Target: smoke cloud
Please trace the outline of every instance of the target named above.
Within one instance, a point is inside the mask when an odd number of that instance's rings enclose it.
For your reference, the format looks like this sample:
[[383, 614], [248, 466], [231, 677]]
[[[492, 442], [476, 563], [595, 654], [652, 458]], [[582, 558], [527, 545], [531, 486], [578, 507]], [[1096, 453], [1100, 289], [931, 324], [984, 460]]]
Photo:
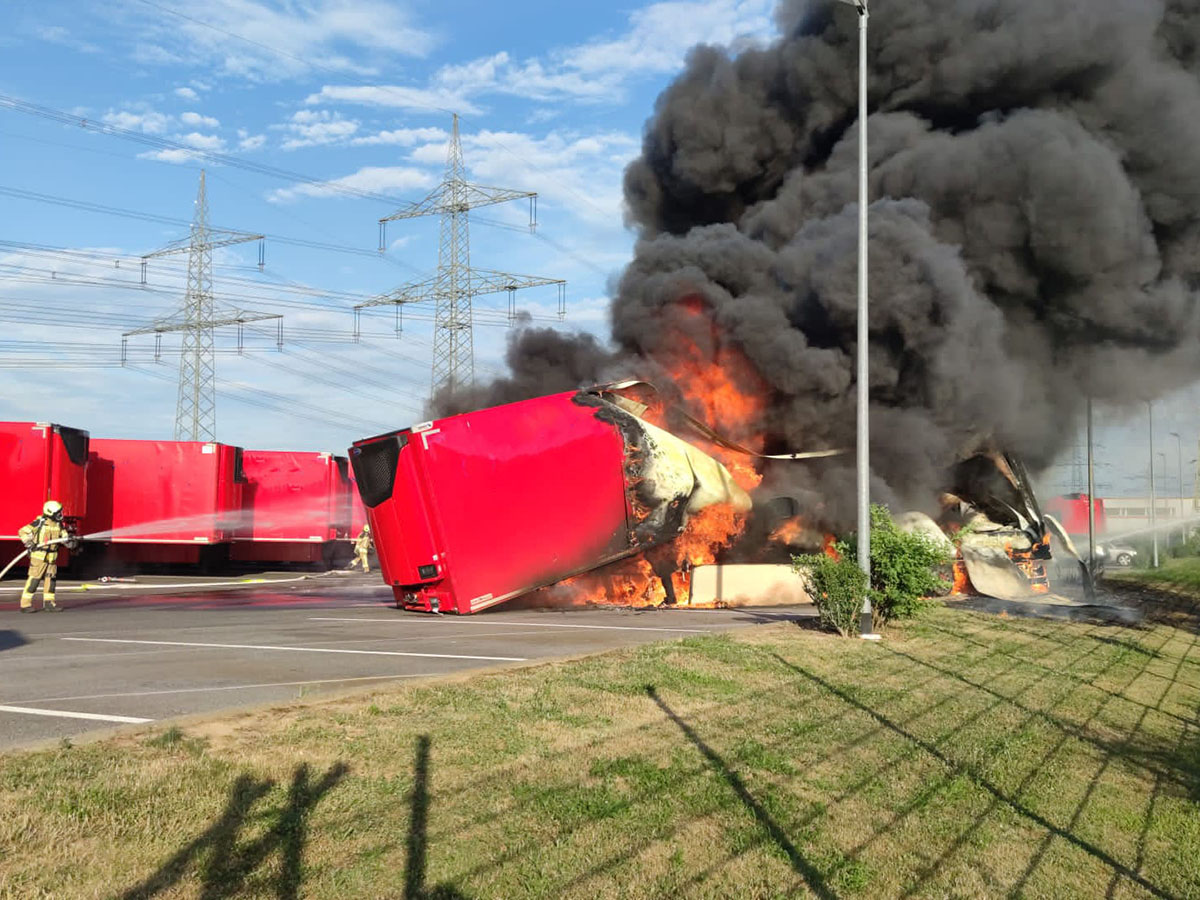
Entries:
[[[1147, 400], [1195, 379], [1200, 331], [1200, 165], [1200, 1], [1144, 0], [881, 0], [872, 11], [869, 48], [870, 346], [873, 493], [880, 499], [928, 509], [954, 463], [983, 446], [1016, 452], [1035, 469], [1046, 466], [1069, 438], [1086, 396], [1119, 404]], [[834, 0], [783, 0], [776, 14], [783, 37], [771, 46], [738, 53], [701, 45], [690, 53], [685, 70], [660, 96], [645, 131], [642, 153], [625, 171], [629, 222], [640, 238], [612, 302], [614, 354], [588, 339], [529, 330], [516, 335], [508, 354], [514, 377], [472, 394], [466, 407], [513, 400], [628, 373], [669, 382], [672, 348], [684, 333], [714, 361], [733, 353], [746, 358], [767, 401], [756, 425], [772, 450], [854, 446], [857, 207], [857, 15]], [[853, 461], [771, 464], [761, 491], [793, 497], [803, 508], [822, 503], [831, 522], [850, 521]], [[679, 309], [682, 298], [700, 301], [705, 334]]]

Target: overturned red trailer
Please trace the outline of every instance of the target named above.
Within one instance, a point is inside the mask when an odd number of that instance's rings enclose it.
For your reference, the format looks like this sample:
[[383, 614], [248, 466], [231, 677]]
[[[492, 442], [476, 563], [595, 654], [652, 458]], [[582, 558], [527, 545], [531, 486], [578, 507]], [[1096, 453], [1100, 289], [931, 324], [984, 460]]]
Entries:
[[749, 499], [717, 461], [637, 416], [638, 410], [599, 390], [562, 393], [445, 418], [356, 442], [349, 452], [358, 488], [368, 512], [384, 578], [392, 588], [398, 606], [415, 610], [471, 613], [672, 540], [681, 533], [690, 514], [709, 505], [728, 502], [741, 511], [749, 508]]
[[314, 563], [333, 564], [338, 557], [349, 558], [352, 512], [352, 491], [347, 458], [328, 453], [246, 450], [241, 457], [245, 481], [242, 493], [242, 518], [230, 549], [230, 559], [251, 562]]
[[82, 531], [89, 541], [106, 543], [105, 554], [112, 561], [144, 563], [214, 563], [222, 560], [241, 520], [243, 483], [242, 448], [212, 442], [93, 439], [89, 456], [88, 505]]
[[[83, 430], [45, 422], [0, 422], [0, 478], [3, 482], [0, 499], [0, 566], [21, 551], [17, 535], [18, 530], [41, 514], [43, 504], [51, 498], [63, 504], [64, 518], [76, 527], [87, 511], [87, 469], [89, 449], [89, 433]], [[68, 557], [60, 552], [60, 564], [65, 565]]]

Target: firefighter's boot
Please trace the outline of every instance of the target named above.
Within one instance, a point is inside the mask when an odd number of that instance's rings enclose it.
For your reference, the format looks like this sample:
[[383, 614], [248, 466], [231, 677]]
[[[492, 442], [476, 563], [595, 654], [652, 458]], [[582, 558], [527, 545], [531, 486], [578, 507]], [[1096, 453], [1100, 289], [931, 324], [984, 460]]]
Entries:
[[32, 578], [27, 581], [20, 597], [20, 608], [22, 613], [36, 611], [33, 605], [33, 593], [36, 589], [36, 582]]
[[49, 583], [49, 590], [43, 590], [43, 609], [47, 611], [57, 612], [63, 609], [57, 605], [55, 596], [56, 578], [51, 577]]

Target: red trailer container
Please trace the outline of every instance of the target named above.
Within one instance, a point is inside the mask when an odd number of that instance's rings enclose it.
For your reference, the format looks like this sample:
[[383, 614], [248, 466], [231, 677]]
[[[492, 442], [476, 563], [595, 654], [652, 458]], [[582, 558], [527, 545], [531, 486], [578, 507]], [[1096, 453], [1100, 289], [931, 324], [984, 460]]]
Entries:
[[91, 442], [88, 487], [88, 507], [83, 530], [92, 540], [108, 542], [109, 558], [132, 562], [173, 563], [198, 563], [213, 552], [203, 549], [232, 540], [240, 519], [243, 482], [241, 448], [222, 444], [198, 442], [96, 439]]
[[[332, 563], [338, 546], [335, 542], [349, 539], [351, 524], [351, 488], [347, 458], [327, 453], [246, 450], [242, 458], [246, 482], [243, 489], [242, 523], [231, 547], [231, 559], [257, 562]], [[347, 542], [342, 548], [348, 558], [350, 548]]]
[[688, 513], [711, 503], [730, 502], [745, 510], [750, 501], [718, 463], [593, 391], [554, 395], [451, 417], [356, 442], [350, 453], [359, 491], [367, 509], [385, 580], [392, 586], [399, 607], [470, 613], [673, 539], [681, 532]]
[[[1083, 493], [1073, 493], [1051, 498], [1045, 505], [1047, 512], [1059, 520], [1067, 534], [1074, 536], [1086, 536], [1089, 530], [1088, 513], [1088, 495]], [[1095, 534], [1099, 536], [1106, 534], [1107, 524], [1103, 498], [1095, 498], [1094, 505]]]
[[[25, 422], [2, 422], [0, 426], [0, 475], [3, 479], [3, 488], [0, 492], [0, 567], [22, 550], [16, 538], [18, 530], [40, 514], [43, 505], [49, 498], [62, 502], [67, 522], [77, 525], [87, 511], [87, 469], [89, 446], [89, 432], [56, 424]], [[60, 565], [66, 563], [66, 553], [59, 556]]]

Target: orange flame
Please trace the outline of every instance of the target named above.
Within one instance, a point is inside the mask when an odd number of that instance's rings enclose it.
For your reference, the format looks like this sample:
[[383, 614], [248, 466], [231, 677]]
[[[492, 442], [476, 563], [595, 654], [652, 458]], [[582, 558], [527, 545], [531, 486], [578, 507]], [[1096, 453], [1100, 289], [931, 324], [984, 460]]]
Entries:
[[[714, 325], [710, 333], [711, 346], [703, 349], [692, 335], [707, 309], [699, 296], [686, 296], [675, 306], [683, 315], [685, 328], [678, 329], [662, 359], [682, 397], [684, 406], [690, 413], [722, 435], [759, 453], [764, 446], [761, 419], [766, 407], [768, 387], [741, 350], [720, 341]], [[763, 480], [754, 458], [711, 443], [695, 435], [689, 435], [685, 438], [717, 459], [725, 466], [737, 484], [749, 492]], [[657, 425], [662, 426], [661, 416], [653, 412], [647, 417]]]
[[[735, 442], [759, 452], [765, 444], [761, 423], [769, 388], [740, 350], [722, 343], [713, 325], [702, 348], [707, 305], [697, 294], [682, 297], [674, 308], [677, 325], [664, 364], [681, 394], [684, 407], [698, 419]], [[744, 532], [747, 517], [727, 504], [716, 504], [689, 516], [683, 533], [668, 544], [652, 551], [662, 568], [668, 568], [677, 604], [690, 605], [690, 569], [715, 562], [718, 553]], [[668, 592], [646, 556], [638, 556], [560, 583], [550, 590], [556, 601], [577, 605], [652, 606], [668, 600]], [[741, 489], [751, 491], [763, 480], [753, 458], [689, 434], [683, 437], [721, 462]], [[644, 418], [661, 427], [666, 427], [663, 409], [651, 407]]]
[[[577, 606], [592, 605], [612, 605], [632, 607], [658, 606], [667, 601], [668, 595], [664, 585], [645, 556], [640, 556], [561, 582], [550, 590], [554, 602]], [[690, 600], [690, 570], [696, 566], [714, 563], [718, 552], [743, 531], [746, 523], [745, 515], [725, 503], [704, 508], [689, 518], [683, 533], [668, 545], [653, 552], [668, 553], [671, 563], [671, 580], [678, 605], [696, 607]]]
[[967, 595], [973, 593], [972, 586], [966, 568], [965, 561], [960, 558], [954, 560], [953, 565], [953, 576], [952, 593], [956, 595]]
[[836, 537], [832, 534], [826, 534], [823, 541], [823, 553], [829, 558], [839, 563], [843, 559], [836, 546]]
[[769, 535], [769, 540], [773, 542], [791, 546], [798, 544], [811, 533], [800, 516], [795, 516], [780, 523]]

